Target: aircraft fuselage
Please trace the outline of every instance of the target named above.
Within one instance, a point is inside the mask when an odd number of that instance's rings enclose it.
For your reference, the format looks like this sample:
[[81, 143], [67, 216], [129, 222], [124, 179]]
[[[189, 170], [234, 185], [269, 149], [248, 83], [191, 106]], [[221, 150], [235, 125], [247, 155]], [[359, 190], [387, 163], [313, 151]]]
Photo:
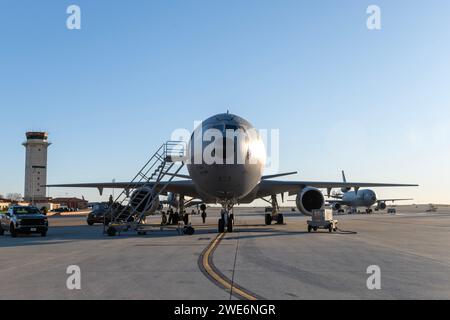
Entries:
[[353, 191], [349, 191], [343, 194], [342, 199], [342, 204], [354, 208], [360, 207], [364, 207], [368, 208], [375, 204], [377, 202], [377, 198], [375, 192], [372, 190], [368, 189], [364, 189], [362, 190], [358, 190], [358, 192]]
[[191, 137], [188, 148], [188, 159], [187, 168], [199, 194], [205, 202], [213, 202], [225, 204], [235, 204], [248, 195], [257, 187], [261, 180], [265, 163], [265, 151], [263, 143], [253, 126], [243, 118], [230, 114], [219, 114], [205, 120], [201, 125], [197, 127]]

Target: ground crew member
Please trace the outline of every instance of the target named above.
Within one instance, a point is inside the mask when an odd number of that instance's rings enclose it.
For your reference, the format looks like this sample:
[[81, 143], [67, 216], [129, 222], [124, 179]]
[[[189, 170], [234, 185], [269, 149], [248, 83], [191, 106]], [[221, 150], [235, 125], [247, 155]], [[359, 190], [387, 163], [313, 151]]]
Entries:
[[189, 223], [189, 214], [186, 213], [186, 211], [183, 211], [183, 221], [185, 225], [188, 225]]
[[173, 216], [173, 210], [170, 208], [168, 211], [169, 215], [168, 220], [168, 224], [171, 225], [174, 217]]
[[162, 216], [162, 220], [161, 225], [167, 225], [167, 216], [165, 212], [163, 211], [161, 212]]
[[205, 210], [202, 210], [201, 216], [203, 221], [203, 225], [204, 224], [206, 223], [206, 219], [207, 215]]

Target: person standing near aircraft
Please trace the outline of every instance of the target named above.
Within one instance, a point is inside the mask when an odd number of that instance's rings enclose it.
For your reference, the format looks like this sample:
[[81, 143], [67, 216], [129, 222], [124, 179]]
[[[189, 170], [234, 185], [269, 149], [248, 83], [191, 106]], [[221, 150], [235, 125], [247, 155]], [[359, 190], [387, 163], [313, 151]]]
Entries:
[[188, 225], [189, 223], [189, 215], [186, 211], [185, 209], [183, 212], [183, 221], [185, 225]]
[[202, 218], [203, 224], [207, 223], [206, 222], [206, 216], [207, 218], [206, 210], [202, 210], [201, 216]]
[[172, 208], [169, 208], [168, 213], [168, 222], [166, 222], [170, 225], [172, 224], [173, 218], [174, 213], [173, 212]]
[[167, 225], [167, 216], [165, 212], [163, 211], [161, 211], [161, 218], [162, 220], [161, 225]]

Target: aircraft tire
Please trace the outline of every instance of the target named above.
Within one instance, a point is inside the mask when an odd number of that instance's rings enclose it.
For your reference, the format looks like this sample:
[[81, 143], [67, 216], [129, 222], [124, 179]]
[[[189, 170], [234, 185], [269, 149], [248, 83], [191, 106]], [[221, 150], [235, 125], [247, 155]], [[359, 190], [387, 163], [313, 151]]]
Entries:
[[223, 233], [225, 230], [224, 221], [221, 217], [218, 221], [218, 231], [219, 233]]
[[186, 228], [185, 226], [184, 233], [187, 235], [193, 235], [195, 233], [195, 229], [191, 226], [187, 226]]
[[277, 224], [284, 224], [284, 218], [283, 214], [278, 214], [277, 219]]
[[228, 220], [227, 232], [233, 232], [233, 223], [231, 219]]
[[117, 231], [114, 227], [109, 227], [107, 230], [107, 232], [108, 236], [112, 237], [116, 235]]
[[271, 214], [266, 214], [265, 217], [265, 224], [267, 225], [271, 225], [272, 221], [272, 217]]

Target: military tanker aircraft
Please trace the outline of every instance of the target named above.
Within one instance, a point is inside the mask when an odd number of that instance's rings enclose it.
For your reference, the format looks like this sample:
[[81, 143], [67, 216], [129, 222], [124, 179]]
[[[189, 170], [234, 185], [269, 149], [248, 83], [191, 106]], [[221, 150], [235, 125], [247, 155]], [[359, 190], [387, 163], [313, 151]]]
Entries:
[[[329, 194], [334, 187], [348, 190], [353, 189], [357, 192], [360, 188], [373, 187], [402, 187], [419, 186], [415, 184], [371, 183], [363, 182], [293, 181], [281, 181], [276, 178], [297, 173], [293, 172], [270, 175], [264, 175], [266, 156], [265, 146], [260, 136], [249, 121], [228, 112], [215, 115], [202, 122], [194, 131], [190, 139], [184, 159], [189, 175], [176, 174], [181, 180], [175, 180], [165, 186], [165, 193], [178, 194], [180, 203], [186, 197], [199, 199], [206, 204], [220, 204], [223, 208], [218, 224], [218, 232], [232, 232], [233, 224], [230, 218], [233, 207], [237, 205], [250, 203], [257, 199], [270, 197], [273, 210], [265, 215], [265, 222], [268, 226], [274, 221], [280, 224], [284, 223], [283, 215], [278, 212], [277, 195], [282, 194], [296, 195], [296, 206], [304, 215], [311, 215], [313, 211], [322, 209], [325, 204], [324, 195], [320, 189], [326, 189]], [[132, 184], [128, 182], [106, 183], [56, 184], [47, 187], [66, 187], [97, 188], [101, 190], [111, 188], [127, 188], [151, 190], [153, 184], [149, 182]]]
[[[411, 198], [385, 198], [379, 199], [374, 191], [370, 189], [364, 189], [357, 191], [351, 191], [351, 188], [347, 187], [341, 189], [341, 193], [331, 194], [329, 197], [333, 199], [327, 200], [327, 204], [330, 204], [333, 210], [340, 212], [344, 212], [343, 207], [345, 206], [349, 208], [351, 213], [357, 212], [358, 207], [362, 207], [366, 209], [366, 213], [372, 213], [372, 206], [376, 204], [376, 210], [385, 210], [387, 206], [385, 202], [408, 201], [414, 200]], [[342, 171], [343, 182], [346, 182], [345, 172]]]

